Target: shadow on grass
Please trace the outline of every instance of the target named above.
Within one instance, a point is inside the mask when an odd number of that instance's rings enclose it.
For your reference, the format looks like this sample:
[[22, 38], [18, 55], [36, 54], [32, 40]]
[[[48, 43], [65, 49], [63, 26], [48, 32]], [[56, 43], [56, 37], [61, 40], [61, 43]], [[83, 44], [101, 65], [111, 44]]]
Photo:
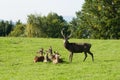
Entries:
[[114, 62], [118, 60], [116, 60], [104, 60], [104, 62]]

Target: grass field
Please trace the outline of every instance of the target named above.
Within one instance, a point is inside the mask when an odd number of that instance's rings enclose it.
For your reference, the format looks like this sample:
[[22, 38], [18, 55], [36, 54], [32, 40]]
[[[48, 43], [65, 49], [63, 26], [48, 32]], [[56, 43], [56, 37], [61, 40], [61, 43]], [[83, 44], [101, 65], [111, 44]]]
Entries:
[[[0, 40], [0, 80], [120, 80], [120, 40], [105, 40], [81, 39], [71, 39], [68, 41], [73, 42], [87, 42], [92, 44], [91, 52], [92, 51], [96, 60], [93, 63], [89, 54], [85, 62], [83, 62], [84, 56], [84, 54], [74, 54], [73, 61], [72, 63], [69, 63], [68, 58], [69, 53], [63, 46], [63, 41], [62, 39], [42, 38], [5, 38], [1, 37]], [[44, 48], [46, 50], [50, 47], [48, 46], [52, 46], [53, 50], [59, 52], [66, 62], [62, 63], [63, 64], [44, 63], [39, 62], [37, 63], [33, 63], [33, 59], [35, 55], [36, 57], [36, 50], [37, 52], [40, 48]]]

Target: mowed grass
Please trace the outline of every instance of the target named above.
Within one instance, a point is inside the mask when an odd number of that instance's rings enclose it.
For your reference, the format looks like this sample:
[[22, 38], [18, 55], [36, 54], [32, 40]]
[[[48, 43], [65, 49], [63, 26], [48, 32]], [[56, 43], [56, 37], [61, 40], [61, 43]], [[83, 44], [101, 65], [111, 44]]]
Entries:
[[[0, 80], [120, 80], [120, 40], [105, 40], [81, 39], [71, 39], [68, 41], [73, 42], [87, 42], [92, 44], [91, 52], [93, 52], [95, 60], [93, 63], [90, 55], [89, 54], [85, 62], [83, 62], [84, 56], [84, 54], [83, 53], [79, 54], [74, 54], [73, 61], [72, 63], [69, 63], [68, 59], [69, 53], [64, 47], [63, 45], [63, 41], [62, 39], [42, 38], [5, 38], [1, 37], [0, 40]], [[51, 45], [54, 51], [58, 51], [61, 55], [62, 58], [64, 58], [64, 63], [57, 64], [49, 63], [44, 63], [40, 62], [36, 63], [33, 63], [33, 57], [37, 55], [36, 52], [37, 51], [41, 48], [44, 48], [44, 50], [47, 50]]]

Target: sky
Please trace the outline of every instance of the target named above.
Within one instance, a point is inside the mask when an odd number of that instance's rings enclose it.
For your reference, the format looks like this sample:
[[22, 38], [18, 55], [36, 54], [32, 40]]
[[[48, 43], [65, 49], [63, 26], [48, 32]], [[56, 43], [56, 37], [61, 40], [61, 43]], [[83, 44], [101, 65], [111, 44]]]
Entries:
[[45, 15], [45, 17], [48, 13], [53, 12], [57, 13], [57, 14], [67, 18], [68, 17], [75, 17], [76, 15], [75, 13], [78, 11], [80, 11], [82, 7], [82, 5], [84, 2], [84, 0], [0, 0], [0, 21], [1, 19], [4, 20], [9, 20], [16, 21], [21, 20], [23, 22], [27, 22], [27, 15], [34, 14], [39, 14], [43, 16]]

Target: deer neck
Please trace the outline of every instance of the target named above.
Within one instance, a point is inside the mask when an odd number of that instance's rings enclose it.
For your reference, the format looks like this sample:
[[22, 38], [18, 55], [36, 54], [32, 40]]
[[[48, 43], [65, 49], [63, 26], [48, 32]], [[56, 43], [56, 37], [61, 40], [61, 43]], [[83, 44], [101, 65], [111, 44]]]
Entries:
[[67, 48], [68, 48], [69, 42], [70, 41], [66, 40], [64, 42], [64, 47]]

